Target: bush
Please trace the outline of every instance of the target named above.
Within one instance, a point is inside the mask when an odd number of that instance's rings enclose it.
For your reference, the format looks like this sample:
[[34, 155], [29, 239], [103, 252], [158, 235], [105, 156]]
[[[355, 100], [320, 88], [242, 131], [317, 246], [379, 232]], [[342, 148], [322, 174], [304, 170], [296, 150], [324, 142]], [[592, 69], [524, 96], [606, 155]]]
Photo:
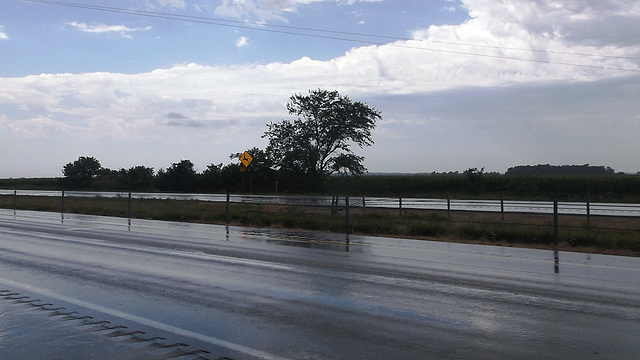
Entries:
[[407, 231], [408, 235], [415, 236], [435, 236], [435, 237], [444, 235], [447, 231], [445, 225], [440, 222], [412, 222], [407, 227]]
[[396, 231], [397, 227], [395, 223], [380, 221], [375, 217], [370, 218], [368, 217], [352, 222], [352, 231], [359, 233], [373, 235], [379, 235], [383, 234], [385, 235], [392, 234]]

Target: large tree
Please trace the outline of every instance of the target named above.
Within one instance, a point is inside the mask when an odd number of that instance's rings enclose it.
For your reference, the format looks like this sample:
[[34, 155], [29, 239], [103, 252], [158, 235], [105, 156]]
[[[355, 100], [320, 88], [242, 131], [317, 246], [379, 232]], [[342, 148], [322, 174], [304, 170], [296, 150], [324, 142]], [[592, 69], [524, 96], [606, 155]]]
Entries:
[[[276, 187], [277, 175], [270, 157], [267, 155], [266, 151], [254, 147], [245, 151], [253, 158], [250, 164], [242, 174], [238, 174], [239, 170], [242, 166], [237, 169], [236, 174], [242, 181], [243, 177], [248, 177], [248, 188], [250, 192], [268, 192], [273, 191]], [[230, 155], [230, 159], [238, 161], [235, 164], [239, 164], [243, 153], [235, 153]]]
[[64, 180], [66, 187], [77, 188], [85, 188], [91, 185], [92, 180], [98, 176], [102, 168], [100, 163], [95, 157], [86, 157], [82, 156], [72, 163], [68, 163], [63, 168]]
[[360, 175], [367, 170], [362, 164], [364, 157], [355, 155], [350, 147], [354, 144], [362, 148], [373, 144], [372, 133], [377, 120], [381, 118], [379, 111], [361, 102], [353, 101], [346, 96], [342, 96], [336, 91], [318, 90], [310, 90], [308, 95], [298, 94], [291, 97], [287, 107], [290, 114], [296, 116], [296, 120], [284, 120], [280, 122], [267, 124], [268, 129], [263, 136], [270, 140], [265, 151], [278, 171], [284, 174], [306, 181], [308, 186], [316, 186], [326, 177], [336, 173]]
[[154, 175], [154, 169], [149, 167], [141, 166], [137, 166], [127, 169], [121, 169], [118, 174], [119, 174], [119, 179], [120, 185], [122, 189], [133, 190], [148, 190], [153, 187]]
[[194, 191], [197, 184], [197, 174], [194, 168], [194, 164], [189, 160], [182, 160], [178, 163], [173, 163], [172, 166], [164, 170], [159, 170], [157, 179], [158, 183], [158, 187], [162, 190], [166, 190], [184, 192]]

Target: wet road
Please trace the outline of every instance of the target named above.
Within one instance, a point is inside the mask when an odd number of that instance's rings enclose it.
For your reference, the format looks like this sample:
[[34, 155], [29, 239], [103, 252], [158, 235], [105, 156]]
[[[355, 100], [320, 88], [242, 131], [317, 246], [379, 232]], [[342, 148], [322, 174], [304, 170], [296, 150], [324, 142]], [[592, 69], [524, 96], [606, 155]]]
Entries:
[[[634, 258], [560, 252], [559, 274], [554, 273], [554, 252], [394, 239], [341, 236], [150, 221], [120, 219], [66, 214], [63, 223], [58, 213], [0, 212], [0, 357], [50, 353], [83, 360], [92, 351], [107, 358], [151, 358], [318, 359], [628, 359], [640, 354], [640, 259]], [[26, 318], [23, 328], [14, 324]]]

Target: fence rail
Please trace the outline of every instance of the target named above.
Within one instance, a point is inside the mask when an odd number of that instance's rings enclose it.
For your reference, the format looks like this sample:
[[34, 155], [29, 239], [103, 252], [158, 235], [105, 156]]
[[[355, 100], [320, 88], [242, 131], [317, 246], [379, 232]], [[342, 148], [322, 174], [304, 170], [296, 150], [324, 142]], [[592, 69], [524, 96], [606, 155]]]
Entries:
[[[66, 213], [94, 214], [127, 218], [130, 226], [132, 218], [235, 224], [250, 226], [265, 226], [352, 233], [380, 235], [460, 238], [507, 242], [557, 244], [559, 235], [561, 243], [568, 243], [572, 246], [593, 246], [609, 249], [628, 249], [640, 255], [640, 204], [541, 201], [481, 200], [319, 196], [138, 193], [120, 192], [32, 191], [0, 190], [0, 210], [0, 215], [17, 215], [17, 210], [59, 211], [64, 223]], [[167, 202], [163, 200], [184, 200]]]
[[[360, 207], [394, 209], [441, 210], [456, 211], [553, 214], [554, 208], [554, 201], [517, 201], [497, 199], [492, 200], [436, 199], [413, 198], [356, 197], [351, 197], [351, 207]], [[345, 206], [345, 197], [325, 196], [295, 196], [273, 195], [238, 195], [212, 194], [153, 193], [64, 191], [64, 196], [88, 198], [94, 197], [115, 198], [152, 199], [185, 200], [193, 200], [219, 202], [229, 201], [233, 203], [289, 205], [308, 206]], [[588, 198], [583, 202], [558, 202], [558, 213], [564, 215], [589, 215], [640, 217], [640, 204], [590, 202]], [[59, 197], [63, 195], [60, 191], [49, 191], [27, 190], [23, 191], [9, 190], [0, 190], [0, 195], [29, 196], [40, 196]]]

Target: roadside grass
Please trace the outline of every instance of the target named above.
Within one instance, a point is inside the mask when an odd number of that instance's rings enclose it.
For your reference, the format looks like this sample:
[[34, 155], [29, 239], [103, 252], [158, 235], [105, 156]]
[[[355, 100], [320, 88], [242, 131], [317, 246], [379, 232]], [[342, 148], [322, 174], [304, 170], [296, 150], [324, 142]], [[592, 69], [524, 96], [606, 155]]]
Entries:
[[[355, 234], [377, 236], [410, 238], [440, 241], [483, 243], [505, 246], [519, 246], [545, 248], [555, 248], [552, 215], [509, 213], [502, 217], [500, 213], [452, 212], [448, 217], [446, 211], [415, 210], [403, 210], [401, 215], [397, 209], [366, 208], [366, 215], [362, 208], [352, 208], [350, 214], [351, 233]], [[332, 215], [328, 207], [299, 206], [240, 203], [230, 203], [228, 223], [225, 203], [187, 200], [132, 199], [130, 215], [128, 198], [78, 197], [64, 197], [64, 212], [70, 213], [144, 219], [294, 229], [346, 233], [346, 218], [344, 210]], [[567, 215], [559, 218], [558, 247], [566, 250], [609, 253], [636, 256], [640, 256], [640, 219], [634, 218], [592, 216], [588, 223], [585, 216]], [[19, 196], [15, 205], [17, 210], [60, 212], [62, 207], [61, 197]], [[3, 194], [0, 198], [0, 209], [14, 209], [14, 196]]]

